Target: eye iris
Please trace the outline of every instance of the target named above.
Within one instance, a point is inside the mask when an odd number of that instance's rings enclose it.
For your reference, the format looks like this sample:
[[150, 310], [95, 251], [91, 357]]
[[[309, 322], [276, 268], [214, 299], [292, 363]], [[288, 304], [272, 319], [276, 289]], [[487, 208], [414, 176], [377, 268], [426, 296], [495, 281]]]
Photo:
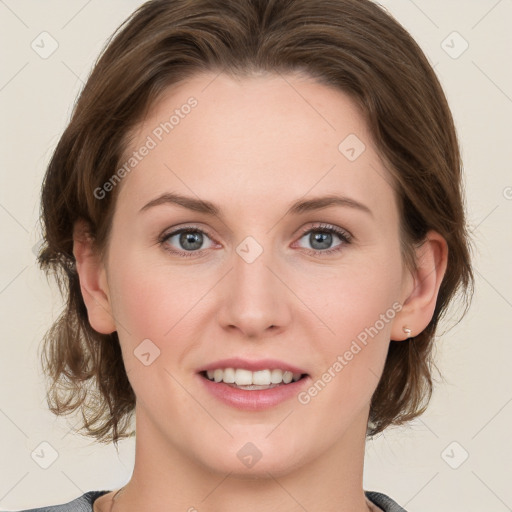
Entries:
[[190, 250], [199, 249], [201, 246], [203, 241], [203, 237], [201, 233], [197, 232], [184, 232], [180, 234], [179, 242], [181, 246], [185, 249]]
[[[310, 242], [312, 247], [317, 250], [329, 248], [332, 242], [332, 234], [324, 232], [315, 232], [310, 234]], [[320, 242], [320, 246], [315, 246], [316, 242]]]

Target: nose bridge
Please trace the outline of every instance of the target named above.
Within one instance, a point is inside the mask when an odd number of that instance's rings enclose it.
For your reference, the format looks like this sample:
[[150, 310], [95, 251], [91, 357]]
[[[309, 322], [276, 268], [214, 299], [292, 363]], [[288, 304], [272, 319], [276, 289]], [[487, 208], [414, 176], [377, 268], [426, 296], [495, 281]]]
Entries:
[[235, 326], [247, 336], [257, 336], [261, 334], [271, 326], [275, 328], [284, 326], [289, 321], [289, 312], [282, 284], [268, 267], [273, 269], [277, 264], [271, 247], [265, 247], [252, 236], [248, 236], [237, 246], [233, 255], [232, 269], [227, 280], [223, 308], [222, 323], [226, 326]]
[[235, 286], [240, 292], [241, 295], [247, 299], [264, 299], [266, 295], [271, 296], [271, 289], [276, 284], [271, 282], [272, 274], [269, 269], [272, 265], [273, 256], [270, 247], [265, 249], [251, 237], [238, 245], [236, 249], [236, 255], [233, 259], [233, 279]]

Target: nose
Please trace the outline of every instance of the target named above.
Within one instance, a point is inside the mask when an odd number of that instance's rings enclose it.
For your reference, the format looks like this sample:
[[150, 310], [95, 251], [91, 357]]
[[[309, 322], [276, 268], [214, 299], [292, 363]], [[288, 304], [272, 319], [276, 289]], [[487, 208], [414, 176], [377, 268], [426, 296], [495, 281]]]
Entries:
[[224, 329], [233, 331], [237, 330], [247, 338], [256, 339], [280, 332], [290, 323], [291, 314], [289, 301], [290, 295], [282, 281], [276, 275], [280, 274], [276, 261], [273, 261], [270, 251], [264, 251], [261, 255], [250, 263], [236, 253], [233, 258], [233, 267], [223, 281], [221, 290], [222, 302], [219, 312], [219, 321]]

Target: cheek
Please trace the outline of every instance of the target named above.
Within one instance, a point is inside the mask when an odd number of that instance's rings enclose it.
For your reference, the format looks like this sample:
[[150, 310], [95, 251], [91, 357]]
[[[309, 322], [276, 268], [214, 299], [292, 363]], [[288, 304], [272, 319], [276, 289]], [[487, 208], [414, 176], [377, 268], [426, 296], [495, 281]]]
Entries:
[[[165, 361], [167, 365], [180, 366], [188, 352], [195, 349], [201, 334], [198, 325], [204, 325], [203, 319], [212, 295], [208, 293], [215, 286], [219, 273], [205, 267], [200, 270], [185, 266], [171, 265], [160, 257], [156, 263], [142, 251], [125, 251], [125, 259], [116, 259], [120, 263], [111, 268], [109, 283], [112, 301], [112, 307], [127, 368], [139, 367], [139, 363], [133, 356], [134, 352], [144, 340], [150, 339], [160, 350], [162, 356], [160, 362]], [[172, 346], [172, 352], [167, 351]]]
[[330, 329], [309, 336], [316, 352], [319, 356], [310, 387], [299, 394], [298, 401], [301, 405], [300, 427], [308, 431], [318, 431], [318, 423], [322, 423], [323, 443], [340, 438], [353, 421], [365, 421], [369, 406], [383, 370], [389, 345], [389, 336], [392, 323], [401, 305], [396, 301], [399, 296], [401, 269], [400, 259], [390, 252], [385, 256], [358, 259], [358, 264], [337, 269], [337, 275], [332, 275], [326, 287], [320, 290], [312, 278], [303, 292], [309, 291], [310, 306]]
[[317, 369], [321, 382], [334, 382], [327, 385], [332, 391], [324, 394], [323, 399], [327, 408], [330, 400], [340, 405], [354, 404], [364, 404], [370, 399], [381, 375], [388, 350], [391, 329], [395, 317], [401, 306], [398, 301], [401, 279], [401, 265], [399, 255], [390, 251], [387, 255], [369, 258], [354, 265], [338, 269], [337, 274], [326, 280], [327, 286], [320, 289], [316, 281], [310, 279], [304, 292], [309, 294], [311, 309], [317, 313], [327, 327], [321, 336], [316, 336], [316, 349], [323, 355]]
[[[401, 282], [401, 267], [399, 261], [392, 258], [382, 258], [378, 260], [369, 260], [354, 266], [349, 266], [341, 268], [327, 279], [323, 280], [325, 286], [319, 288], [317, 279], [309, 279], [304, 285], [303, 294], [309, 298], [308, 302], [329, 329], [332, 338], [337, 339], [342, 343], [348, 339], [355, 338], [360, 333], [377, 323], [378, 328], [388, 333], [397, 308]], [[384, 327], [378, 321], [385, 314], [386, 320]]]
[[116, 320], [120, 327], [119, 332], [120, 336], [125, 339], [129, 336], [135, 344], [146, 338], [158, 340], [167, 332], [184, 312], [184, 305], [189, 304], [195, 295], [192, 285], [186, 286], [180, 280], [178, 271], [171, 276], [168, 269], [156, 266], [135, 252], [125, 251], [124, 258], [111, 258], [119, 263], [111, 266], [109, 282], [113, 312]]
[[[112, 307], [116, 322], [126, 370], [131, 384], [137, 396], [156, 410], [161, 410], [161, 403], [172, 397], [174, 404], [171, 409], [178, 407], [183, 411], [191, 407], [187, 397], [165, 370], [179, 365], [192, 344], [190, 325], [186, 321], [197, 300], [201, 295], [198, 283], [184, 276], [183, 272], [177, 271], [170, 273], [168, 268], [148, 265], [147, 260], [132, 255], [123, 260], [112, 270], [109, 281], [112, 300]], [[149, 353], [149, 358], [144, 361], [145, 353]]]

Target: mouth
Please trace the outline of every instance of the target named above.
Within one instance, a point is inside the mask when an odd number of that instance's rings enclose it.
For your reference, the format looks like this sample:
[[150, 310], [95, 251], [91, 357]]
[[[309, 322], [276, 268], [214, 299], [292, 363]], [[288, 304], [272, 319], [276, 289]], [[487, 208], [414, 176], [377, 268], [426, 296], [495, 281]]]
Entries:
[[238, 368], [229, 367], [227, 368], [219, 368], [212, 370], [205, 370], [198, 372], [201, 377], [213, 383], [223, 384], [232, 388], [248, 391], [264, 390], [271, 389], [282, 386], [287, 386], [304, 379], [308, 377], [307, 373], [294, 372], [277, 368], [254, 371]]
[[311, 384], [311, 377], [306, 373], [293, 372], [279, 368], [267, 368], [254, 371], [231, 366], [226, 368], [218, 368], [206, 370], [200, 370], [197, 374], [206, 392], [215, 399], [232, 408], [244, 411], [263, 411], [273, 408], [298, 397], [300, 392]]
[[230, 407], [244, 411], [261, 411], [278, 406], [297, 397], [301, 390], [310, 385], [312, 380], [309, 374], [302, 368], [278, 359], [263, 359], [255, 360], [236, 357], [218, 360], [196, 370], [199, 379], [203, 385], [204, 390], [211, 396]]

